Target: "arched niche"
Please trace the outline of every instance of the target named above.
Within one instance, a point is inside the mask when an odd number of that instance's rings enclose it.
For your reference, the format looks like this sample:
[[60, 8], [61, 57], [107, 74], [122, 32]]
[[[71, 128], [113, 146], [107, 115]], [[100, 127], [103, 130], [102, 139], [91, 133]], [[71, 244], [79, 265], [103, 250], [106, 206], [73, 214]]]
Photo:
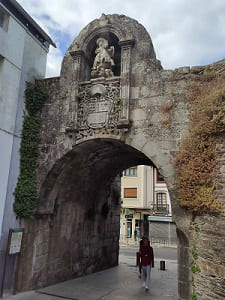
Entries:
[[[115, 64], [116, 65], [112, 67], [112, 69], [114, 76], [120, 76], [121, 70], [121, 48], [119, 44], [119, 38], [113, 33], [109, 31], [98, 33], [89, 41], [89, 42], [86, 49], [86, 54], [89, 58], [89, 68], [91, 69], [93, 65], [95, 57], [96, 57], [96, 50], [97, 46], [96, 43], [99, 38], [103, 38], [107, 40], [108, 42], [108, 46], [109, 48], [113, 46], [114, 48], [114, 54], [113, 59]], [[85, 79], [85, 80], [89, 80], [91, 78], [90, 77]]]
[[[93, 62], [93, 54], [96, 48], [96, 40], [100, 37], [104, 37], [109, 39], [109, 45], [114, 44], [116, 56], [115, 57], [116, 63], [115, 76], [122, 74], [123, 66], [123, 61], [124, 63], [125, 73], [129, 73], [131, 69], [142, 68], [161, 68], [160, 63], [157, 62], [153, 45], [150, 36], [144, 27], [137, 21], [126, 16], [117, 14], [107, 15], [103, 15], [98, 19], [96, 19], [89, 23], [80, 33], [73, 42], [67, 51], [62, 63], [61, 74], [61, 81], [64, 86], [67, 82], [69, 87], [73, 82], [78, 83], [90, 79], [90, 69]], [[129, 66], [131, 65], [130, 61], [132, 61], [132, 68]], [[124, 81], [129, 81], [126, 77]], [[131, 54], [131, 48], [132, 50], [132, 57]]]
[[[91, 72], [96, 54], [97, 45], [96, 43], [99, 38], [105, 38], [108, 42], [108, 48], [114, 46], [114, 52], [113, 59], [115, 64], [112, 68], [113, 76], [118, 78], [121, 74], [121, 64], [123, 63], [122, 50], [124, 41], [123, 38], [123, 34], [111, 26], [106, 26], [98, 30], [93, 31], [82, 40], [80, 46], [81, 50], [70, 51], [70, 54], [76, 62], [78, 71], [77, 74], [77, 78], [79, 82], [89, 81], [91, 78]], [[132, 40], [131, 46], [133, 43], [133, 38]]]

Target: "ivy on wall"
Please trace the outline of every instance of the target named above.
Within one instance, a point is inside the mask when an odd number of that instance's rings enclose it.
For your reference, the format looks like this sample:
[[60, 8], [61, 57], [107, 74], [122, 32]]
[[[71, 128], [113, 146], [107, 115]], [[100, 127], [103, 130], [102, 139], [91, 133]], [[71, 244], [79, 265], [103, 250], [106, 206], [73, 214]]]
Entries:
[[190, 89], [189, 99], [191, 108], [190, 113], [190, 121], [189, 132], [186, 138], [182, 141], [179, 153], [176, 158], [176, 162], [178, 173], [177, 187], [179, 204], [183, 207], [195, 213], [225, 213], [224, 205], [219, 202], [215, 193], [215, 182], [218, 169], [216, 145], [218, 140], [218, 136], [225, 132], [225, 75], [215, 75], [214, 77], [193, 86]]
[[27, 217], [31, 216], [34, 211], [36, 207], [38, 197], [36, 179], [36, 171], [39, 154], [40, 133], [41, 123], [41, 112], [44, 104], [48, 96], [46, 91], [38, 81], [34, 83], [28, 83], [25, 92], [25, 106], [27, 114], [24, 117], [21, 141], [20, 152], [20, 173], [17, 184], [14, 194], [15, 195], [14, 210], [17, 216], [22, 217]]

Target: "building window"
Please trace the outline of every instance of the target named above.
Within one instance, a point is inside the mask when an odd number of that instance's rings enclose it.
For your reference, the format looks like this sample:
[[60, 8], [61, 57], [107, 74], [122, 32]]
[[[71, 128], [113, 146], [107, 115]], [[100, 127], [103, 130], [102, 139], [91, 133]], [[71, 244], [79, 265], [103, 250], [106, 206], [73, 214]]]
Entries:
[[136, 166], [134, 167], [130, 167], [130, 168], [125, 170], [123, 173], [124, 176], [136, 177], [137, 175], [137, 167]]
[[157, 207], [161, 207], [166, 204], [166, 194], [164, 193], [157, 193], [156, 197], [157, 195]]
[[156, 170], [156, 182], [159, 183], [165, 183], [164, 177], [162, 176], [158, 170], [157, 168]]
[[163, 212], [167, 212], [168, 214], [169, 205], [168, 207], [167, 202], [166, 193], [157, 193], [156, 196], [156, 204], [154, 206], [154, 210], [156, 211]]
[[137, 198], [137, 188], [124, 188], [124, 198]]

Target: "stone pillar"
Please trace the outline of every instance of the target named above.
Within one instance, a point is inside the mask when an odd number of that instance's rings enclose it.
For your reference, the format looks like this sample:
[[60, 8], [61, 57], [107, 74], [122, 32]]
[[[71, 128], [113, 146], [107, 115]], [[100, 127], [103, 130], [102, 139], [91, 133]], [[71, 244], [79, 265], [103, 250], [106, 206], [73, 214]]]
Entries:
[[77, 50], [79, 51], [71, 51], [70, 54], [73, 58], [74, 60], [74, 78], [77, 83], [81, 80], [81, 66], [82, 60], [84, 56], [84, 54], [82, 50]]
[[128, 128], [129, 124], [129, 111], [130, 91], [130, 83], [131, 63], [131, 59], [132, 47], [134, 43], [133, 39], [129, 40], [123, 41], [118, 42], [121, 47], [121, 103], [122, 101], [121, 106], [120, 119], [117, 127], [121, 129], [124, 128]]
[[70, 102], [70, 109], [69, 107], [70, 115], [70, 121], [66, 129], [67, 132], [72, 132], [76, 130], [77, 117], [78, 105], [78, 101], [77, 96], [79, 92], [79, 83], [81, 80], [81, 74], [82, 72], [81, 68], [84, 57], [84, 54], [82, 50], [77, 50], [79, 51], [71, 51], [70, 54], [72, 57], [74, 61], [73, 68], [73, 81], [71, 85]]
[[179, 300], [186, 300], [190, 299], [191, 294], [190, 273], [190, 253], [189, 240], [181, 230], [177, 228], [177, 248], [178, 254], [177, 252], [178, 262], [178, 288]]

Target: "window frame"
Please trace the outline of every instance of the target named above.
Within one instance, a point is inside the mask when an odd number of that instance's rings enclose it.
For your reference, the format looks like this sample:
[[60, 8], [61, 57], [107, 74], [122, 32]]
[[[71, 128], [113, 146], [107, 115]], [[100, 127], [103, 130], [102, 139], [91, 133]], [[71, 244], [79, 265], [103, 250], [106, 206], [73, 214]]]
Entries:
[[156, 170], [156, 183], [160, 183], [158, 184], [163, 183], [165, 183], [165, 180], [163, 174], [162, 176], [158, 170], [157, 168]]
[[[156, 193], [156, 205], [157, 209], [160, 208], [162, 208], [167, 205], [167, 196], [166, 192], [160, 192], [162, 191]], [[161, 198], [161, 199], [158, 198], [160, 194]]]
[[126, 177], [137, 177], [138, 169], [138, 167], [136, 166], [132, 166], [134, 167], [131, 167], [123, 171], [123, 176]]

